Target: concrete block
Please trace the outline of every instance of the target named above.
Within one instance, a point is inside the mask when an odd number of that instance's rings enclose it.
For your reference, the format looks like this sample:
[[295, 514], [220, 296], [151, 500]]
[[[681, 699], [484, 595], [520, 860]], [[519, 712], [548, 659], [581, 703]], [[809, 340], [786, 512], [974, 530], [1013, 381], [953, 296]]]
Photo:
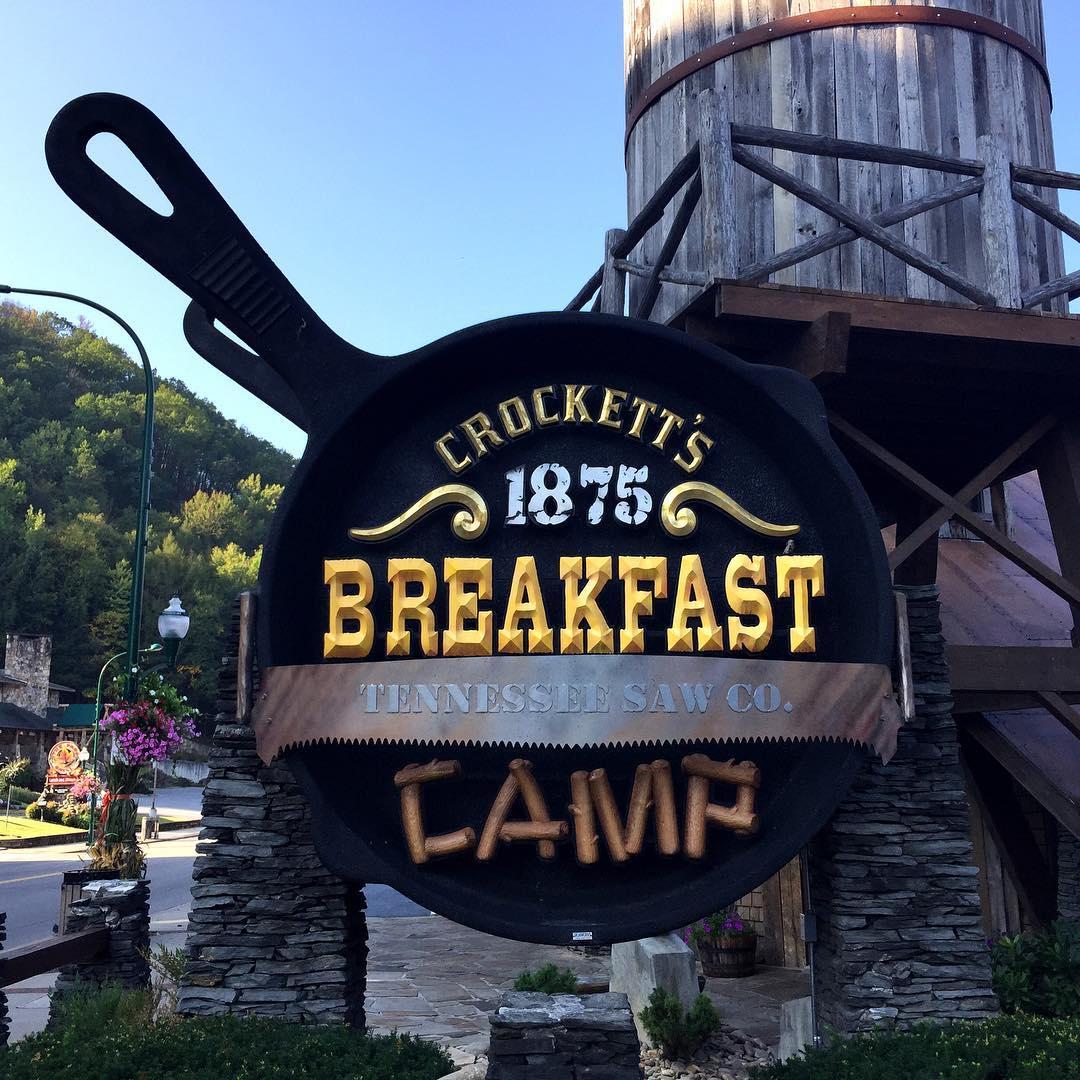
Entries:
[[789, 1001], [781, 1004], [779, 1058], [782, 1062], [797, 1055], [805, 1048], [813, 1043], [814, 1029], [811, 997], [807, 996]]
[[633, 1013], [638, 1035], [644, 1045], [651, 1045], [639, 1019], [640, 1012], [647, 1004], [654, 988], [660, 987], [676, 995], [687, 1010], [699, 994], [695, 954], [677, 933], [673, 932], [665, 935], [616, 944], [611, 949], [611, 991], [626, 994]]

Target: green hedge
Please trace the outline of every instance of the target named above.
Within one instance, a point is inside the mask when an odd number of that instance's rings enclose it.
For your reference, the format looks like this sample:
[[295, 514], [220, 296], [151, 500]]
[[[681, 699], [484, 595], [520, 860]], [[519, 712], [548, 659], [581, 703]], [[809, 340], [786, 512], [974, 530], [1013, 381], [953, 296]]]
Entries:
[[148, 1022], [148, 994], [108, 989], [99, 993], [72, 996], [58, 1006], [55, 1028], [27, 1038], [0, 1052], [0, 1080], [193, 1080], [434, 1080], [453, 1069], [450, 1058], [438, 1045], [407, 1035], [369, 1036], [340, 1027], [305, 1026], [278, 1020], [228, 1017], [176, 1019]]
[[1059, 1020], [1018, 1013], [979, 1022], [956, 1022], [944, 1025], [924, 1024], [906, 1033], [880, 1031], [833, 1042], [828, 1046], [807, 1050], [806, 1055], [781, 1064], [756, 1069], [751, 1072], [752, 1080], [1077, 1080], [1080, 1076], [1080, 1019]]

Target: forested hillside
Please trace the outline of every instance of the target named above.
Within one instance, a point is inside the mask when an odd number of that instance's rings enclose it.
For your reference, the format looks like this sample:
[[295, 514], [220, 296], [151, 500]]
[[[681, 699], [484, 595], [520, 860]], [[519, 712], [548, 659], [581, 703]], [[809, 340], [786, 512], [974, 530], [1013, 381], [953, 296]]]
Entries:
[[[57, 316], [8, 303], [0, 305], [0, 631], [51, 633], [54, 644], [53, 679], [92, 694], [102, 661], [125, 647], [142, 436], [144, 378], [141, 366], [95, 333], [90, 325], [75, 326]], [[291, 456], [243, 430], [177, 380], [159, 379], [156, 384], [156, 422], [142, 641], [145, 645], [156, 638], [156, 617], [176, 589], [193, 619], [181, 653], [179, 679], [204, 710], [212, 703], [222, 635], [233, 596], [255, 581], [271, 514], [294, 462]]]

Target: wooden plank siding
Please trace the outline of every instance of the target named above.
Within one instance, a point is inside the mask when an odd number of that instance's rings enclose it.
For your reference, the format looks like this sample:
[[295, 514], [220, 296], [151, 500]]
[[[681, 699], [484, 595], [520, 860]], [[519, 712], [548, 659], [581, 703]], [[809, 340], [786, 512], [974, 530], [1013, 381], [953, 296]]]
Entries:
[[[697, 96], [706, 85], [731, 98], [734, 123], [780, 128], [976, 159], [978, 135], [1000, 131], [1012, 162], [1053, 169], [1049, 91], [1036, 63], [1016, 49], [983, 35], [945, 26], [878, 25], [817, 30], [749, 48], [691, 75], [643, 112], [629, 137], [626, 151], [628, 219], [632, 219], [701, 132]], [[627, 108], [645, 88], [678, 63], [726, 37], [777, 19], [837, 7], [839, 0], [624, 0]], [[766, 158], [865, 216], [942, 187], [952, 179], [930, 170], [890, 164], [844, 161], [783, 150], [763, 150]], [[953, 301], [959, 297], [948, 287], [862, 238], [771, 275], [774, 283]], [[828, 215], [739, 166], [735, 171], [738, 266], [748, 266], [836, 226]], [[891, 232], [982, 288], [987, 280], [977, 197], [969, 197], [889, 227]], [[1061, 238], [1053, 226], [1015, 204], [1022, 290], [1026, 293], [1065, 273]], [[1037, 0], [949, 0], [938, 5], [992, 18], [1039, 44], [1044, 30]], [[706, 271], [700, 207], [671, 265], [675, 272]], [[665, 283], [651, 317], [666, 322], [693, 294], [693, 286]], [[677, 210], [673, 204], [633, 255], [634, 263], [652, 263]], [[1067, 311], [1065, 297], [1047, 301], [1048, 310]], [[1036, 188], [1036, 193], [1056, 206], [1056, 191]], [[643, 284], [630, 282], [631, 307], [635, 305]], [[849, 7], [867, 6], [867, 0], [849, 0]]]

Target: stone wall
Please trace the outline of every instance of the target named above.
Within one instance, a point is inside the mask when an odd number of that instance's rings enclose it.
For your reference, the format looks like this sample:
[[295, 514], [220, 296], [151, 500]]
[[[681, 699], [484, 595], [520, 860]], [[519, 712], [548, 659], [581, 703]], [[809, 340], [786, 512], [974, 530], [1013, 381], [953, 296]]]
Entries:
[[1059, 917], [1069, 919], [1080, 920], [1080, 840], [1059, 823], [1058, 830], [1057, 857], [1057, 908]]
[[640, 1048], [631, 1011], [625, 994], [611, 993], [580, 996], [511, 992], [503, 995], [496, 1010], [490, 1016], [491, 1035], [486, 1080], [641, 1080]]
[[217, 720], [209, 762], [210, 772], [203, 798], [203, 824], [193, 870], [192, 904], [186, 946], [191, 961], [177, 1000], [180, 1013], [201, 1015], [227, 1013], [277, 1016], [304, 1022], [343, 1022], [358, 1027], [364, 1025], [364, 988], [367, 942], [363, 892], [329, 873], [318, 858], [312, 841], [309, 808], [287, 765], [281, 759], [266, 767], [258, 758], [251, 724], [236, 722], [236, 621], [220, 677]]
[[810, 847], [810, 889], [819, 929], [814, 958], [818, 1024], [849, 1032], [868, 1028], [883, 1020], [906, 1026], [923, 1018], [978, 1018], [997, 1012], [990, 986], [989, 958], [983, 934], [969, 819], [935, 586], [911, 586], [907, 592], [916, 696], [916, 718], [901, 730], [897, 754], [887, 766], [873, 759], [858, 777], [834, 817]]
[[52, 641], [48, 635], [26, 635], [8, 633], [6, 637], [4, 669], [9, 675], [25, 681], [26, 685], [5, 685], [3, 699], [44, 717], [49, 703], [49, 689]]
[[52, 997], [53, 1001], [76, 987], [99, 986], [107, 983], [130, 988], [146, 987], [150, 980], [150, 968], [144, 954], [150, 947], [149, 880], [99, 879], [83, 883], [81, 899], [71, 904], [68, 910], [66, 932], [70, 934], [105, 927], [110, 930], [108, 952], [97, 960], [64, 966], [59, 971]]

